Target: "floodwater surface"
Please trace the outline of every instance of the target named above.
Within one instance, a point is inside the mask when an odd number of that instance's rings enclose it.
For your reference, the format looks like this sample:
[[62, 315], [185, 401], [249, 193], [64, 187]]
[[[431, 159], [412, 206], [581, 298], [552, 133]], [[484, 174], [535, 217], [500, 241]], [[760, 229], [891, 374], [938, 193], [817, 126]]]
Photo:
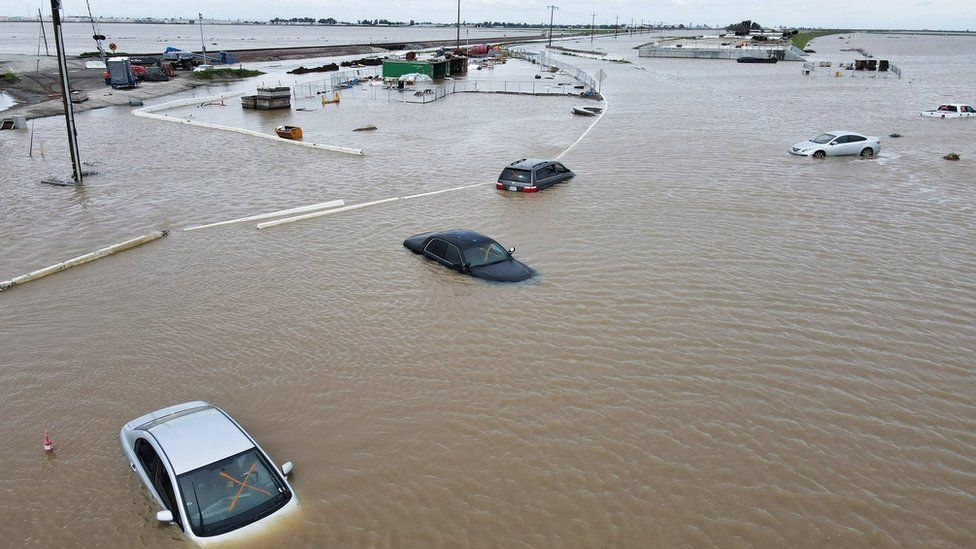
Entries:
[[[833, 77], [832, 68], [804, 78], [799, 64], [747, 65], [718, 60], [640, 59], [633, 47], [647, 37], [599, 38], [596, 46], [632, 64], [565, 57], [591, 74], [602, 68], [609, 110], [562, 159], [578, 175], [569, 182], [533, 195], [497, 192], [492, 184], [503, 166], [516, 158], [558, 156], [594, 122], [572, 116], [570, 98], [459, 93], [423, 106], [363, 98], [287, 114], [337, 145], [362, 146], [368, 156], [354, 157], [129, 115], [126, 107], [79, 114], [82, 156], [98, 172], [80, 189], [39, 185], [40, 176], [68, 173], [62, 120], [37, 120], [31, 159], [27, 132], [0, 132], [0, 280], [159, 228], [174, 229], [166, 239], [0, 293], [0, 524], [11, 545], [175, 546], [183, 543], [176, 527], [155, 525], [155, 507], [121, 455], [117, 430], [135, 416], [175, 403], [203, 399], [225, 408], [281, 463], [291, 459], [301, 512], [256, 540], [255, 545], [590, 547], [705, 546], [973, 546], [976, 541], [976, 328], [975, 120], [930, 120], [917, 114], [944, 101], [973, 102], [976, 76], [971, 38], [855, 36], [816, 39], [817, 60], [851, 61], [858, 46], [903, 68], [903, 78]], [[540, 273], [525, 284], [495, 285], [447, 271], [401, 247], [416, 232], [471, 228], [517, 248], [516, 256]], [[348, 204], [478, 183], [482, 186], [259, 230], [250, 223], [182, 233], [185, 226], [341, 198]], [[881, 136], [881, 157], [813, 160], [787, 155], [789, 145], [833, 128]], [[274, 114], [239, 112], [232, 106], [197, 108], [202, 115], [268, 131]], [[47, 458], [40, 448], [44, 429], [50, 429], [57, 451]], [[376, 132], [350, 132], [368, 122]]]

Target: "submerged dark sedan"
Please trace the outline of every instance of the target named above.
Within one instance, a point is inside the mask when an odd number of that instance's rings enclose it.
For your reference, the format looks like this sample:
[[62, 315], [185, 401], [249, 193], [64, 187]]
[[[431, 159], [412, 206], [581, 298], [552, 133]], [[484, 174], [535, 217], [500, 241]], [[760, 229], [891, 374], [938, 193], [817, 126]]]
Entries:
[[412, 251], [425, 256], [461, 273], [488, 280], [506, 282], [516, 282], [528, 279], [535, 275], [535, 271], [512, 257], [515, 249], [506, 250], [495, 241], [488, 237], [472, 231], [461, 230], [422, 233], [406, 239], [402, 244]]

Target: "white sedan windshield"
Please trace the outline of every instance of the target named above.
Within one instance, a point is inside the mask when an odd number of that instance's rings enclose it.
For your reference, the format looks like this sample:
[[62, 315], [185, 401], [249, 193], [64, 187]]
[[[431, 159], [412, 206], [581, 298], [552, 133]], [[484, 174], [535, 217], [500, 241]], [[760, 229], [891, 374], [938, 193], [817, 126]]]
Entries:
[[811, 138], [811, 142], [819, 144], [824, 144], [828, 143], [833, 140], [837, 136], [830, 134], [822, 134], [812, 139]]
[[190, 525], [197, 536], [213, 536], [242, 527], [268, 515], [284, 505], [292, 495], [256, 449], [252, 449], [179, 476], [178, 482]]

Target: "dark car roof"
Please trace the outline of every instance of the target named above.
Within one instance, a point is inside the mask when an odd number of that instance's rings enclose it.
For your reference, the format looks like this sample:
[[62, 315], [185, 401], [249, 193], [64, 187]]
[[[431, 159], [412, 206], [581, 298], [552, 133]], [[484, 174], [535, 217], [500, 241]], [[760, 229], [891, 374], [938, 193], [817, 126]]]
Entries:
[[481, 244], [487, 242], [493, 242], [493, 239], [479, 233], [467, 230], [450, 230], [448, 231], [436, 232], [429, 235], [442, 239], [461, 248]]
[[542, 159], [522, 159], [511, 163], [508, 167], [522, 169], [531, 169], [541, 165], [553, 162], [554, 161]]

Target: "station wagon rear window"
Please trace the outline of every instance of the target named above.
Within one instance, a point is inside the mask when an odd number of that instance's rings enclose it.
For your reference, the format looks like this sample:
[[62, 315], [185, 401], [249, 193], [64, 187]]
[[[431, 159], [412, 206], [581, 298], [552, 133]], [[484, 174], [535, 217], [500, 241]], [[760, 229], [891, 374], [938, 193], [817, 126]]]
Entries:
[[269, 515], [283, 506], [291, 499], [291, 493], [255, 447], [238, 454], [179, 476], [178, 481], [189, 524], [196, 535], [202, 537], [214, 536], [240, 528]]
[[526, 170], [510, 168], [505, 168], [500, 176], [500, 180], [520, 182], [531, 182], [530, 172]]

